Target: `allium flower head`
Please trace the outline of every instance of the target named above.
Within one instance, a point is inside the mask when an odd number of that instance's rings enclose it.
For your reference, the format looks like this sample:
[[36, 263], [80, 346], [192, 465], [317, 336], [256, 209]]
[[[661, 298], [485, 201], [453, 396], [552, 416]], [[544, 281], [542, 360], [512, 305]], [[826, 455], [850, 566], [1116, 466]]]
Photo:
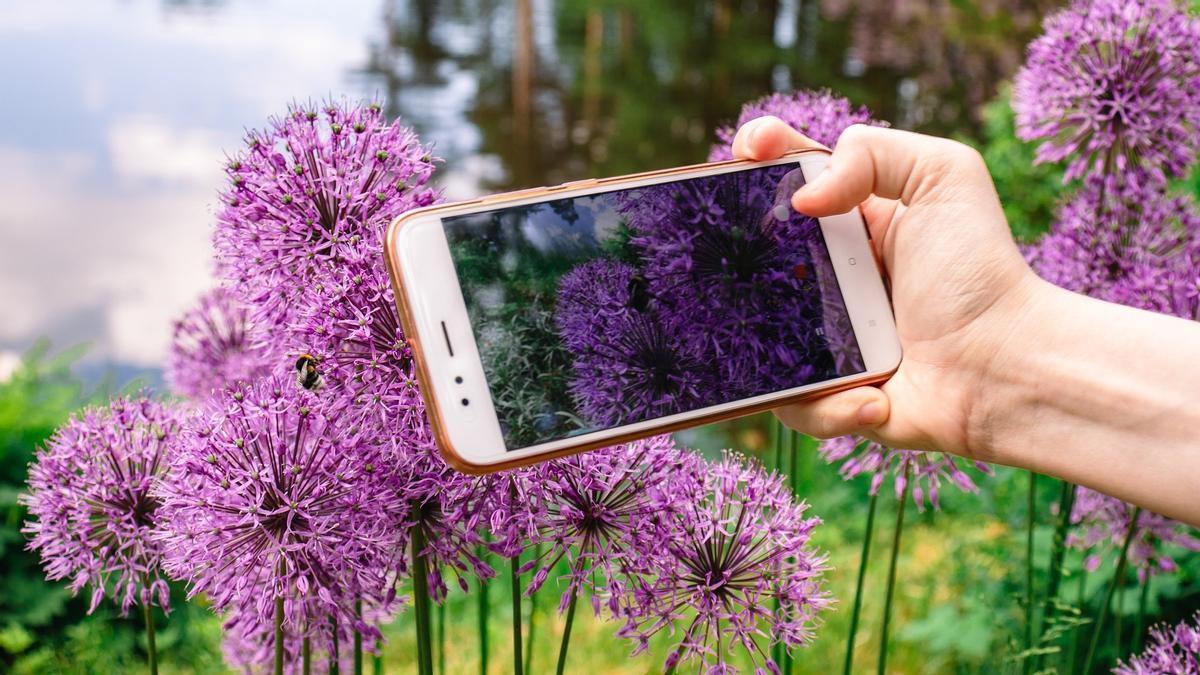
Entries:
[[[1080, 486], [1076, 492], [1070, 520], [1075, 529], [1068, 535], [1067, 545], [1091, 552], [1084, 564], [1091, 570], [1096, 570], [1104, 557], [1122, 549], [1129, 536], [1134, 507], [1118, 499]], [[1142, 509], [1138, 515], [1134, 537], [1127, 552], [1129, 563], [1136, 567], [1140, 578], [1150, 574], [1175, 571], [1178, 567], [1166, 546], [1174, 545], [1193, 551], [1200, 550], [1200, 542], [1185, 524]]]
[[321, 374], [347, 405], [377, 419], [394, 436], [428, 435], [426, 415], [414, 372], [412, 354], [401, 327], [392, 287], [383, 260], [382, 246], [372, 237], [361, 252], [350, 252], [321, 286], [305, 293], [297, 329], [292, 334], [291, 352], [310, 353], [316, 357]]
[[[964, 460], [945, 453], [895, 449], [852, 436], [844, 436], [824, 441], [818, 450], [827, 463], [841, 462], [839, 472], [846, 481], [864, 474], [871, 476], [870, 494], [876, 494], [889, 473], [894, 474], [894, 487], [897, 500], [902, 497], [910, 481], [912, 484], [912, 498], [918, 509], [923, 509], [927, 499], [936, 509], [939, 505], [939, 495], [943, 480], [965, 492], [976, 492], [978, 488], [970, 476], [960, 468], [959, 462]], [[990, 465], [976, 461], [972, 465], [985, 475], [993, 475]]]
[[1037, 154], [1039, 162], [1058, 162], [1071, 157], [1065, 177], [1069, 180], [1088, 174], [1119, 174], [1139, 166], [1160, 183], [1166, 175], [1181, 176], [1194, 160], [1200, 143], [1200, 23], [1176, 0], [1080, 0], [1045, 20], [1045, 34], [1030, 44], [1026, 65], [1016, 75], [1013, 96], [1018, 137], [1028, 141], [1042, 141]]
[[[478, 556], [478, 549], [485, 544], [479, 532], [478, 511], [475, 507], [479, 496], [480, 479], [454, 471], [439, 456], [427, 427], [424, 435], [410, 431], [406, 435], [393, 437], [389, 457], [391, 464], [386, 481], [387, 487], [394, 496], [390, 510], [390, 527], [407, 534], [418, 528], [425, 545], [422, 549], [410, 552], [423, 557], [428, 567], [428, 591], [435, 602], [443, 602], [447, 593], [446, 574], [452, 574], [463, 592], [469, 590], [468, 577], [486, 580], [495, 576], [494, 570]], [[398, 565], [402, 572], [411, 572], [409, 558], [402, 558]]]
[[74, 594], [90, 584], [92, 591], [89, 613], [95, 609], [106, 594], [119, 603], [123, 615], [135, 604], [156, 605], [169, 611], [169, 589], [159, 573], [164, 549], [154, 537], [159, 501], [151, 491], [166, 463], [180, 426], [177, 413], [161, 403], [143, 397], [113, 399], [107, 408], [88, 409], [68, 420], [49, 440], [29, 468], [29, 492], [19, 498], [28, 508], [30, 517], [22, 531], [32, 537], [28, 548], [39, 552], [49, 580], [69, 579]]
[[413, 208], [430, 204], [438, 195], [426, 185], [434, 165], [429, 151], [409, 128], [386, 120], [379, 105], [351, 106], [331, 102], [323, 108], [295, 104], [283, 117], [272, 120], [267, 129], [247, 133], [247, 149], [228, 161], [229, 185], [221, 196], [225, 208], [219, 213], [215, 241], [220, 272], [256, 311], [256, 319], [268, 325], [288, 323], [299, 292], [322, 281], [325, 272], [365, 241], [370, 240], [394, 217]]
[[267, 374], [271, 367], [269, 354], [264, 347], [265, 336], [257, 334], [249, 318], [250, 310], [237, 299], [232, 291], [222, 287], [217, 287], [204, 294], [195, 306], [174, 323], [173, 335], [165, 377], [174, 392], [192, 398], [201, 398], [214, 391], [239, 381], [248, 381]]
[[205, 409], [188, 421], [176, 447], [176, 456], [160, 490], [165, 569], [174, 577], [191, 583], [190, 594], [205, 593], [219, 612], [255, 613], [264, 623], [271, 623], [275, 598], [284, 597], [288, 629], [292, 634], [333, 618], [352, 622], [354, 600], [385, 608], [393, 601], [394, 551], [403, 545], [394, 528], [388, 527], [389, 495], [382, 482], [386, 458], [376, 443], [341, 415], [342, 409], [298, 387], [290, 379], [274, 377], [232, 387], [210, 401]]
[[634, 589], [645, 591], [655, 570], [652, 562], [661, 554], [672, 515], [680, 507], [679, 500], [696, 496], [705, 463], [699, 456], [677, 446], [671, 436], [659, 436], [542, 464], [530, 479], [537, 483], [544, 503], [534, 540], [544, 546], [542, 557], [529, 562], [527, 568], [537, 570], [526, 592], [531, 593], [541, 586], [561, 560], [567, 560], [568, 586], [561, 599], [560, 612], [576, 596], [585, 590], [591, 593], [594, 613], [599, 614], [603, 598], [613, 616], [620, 616]]
[[1061, 207], [1049, 233], [1025, 250], [1026, 259], [1040, 276], [1067, 289], [1101, 299], [1197, 320], [1195, 299], [1197, 291], [1196, 275], [1200, 237], [1200, 211], [1190, 197], [1164, 195], [1160, 188], [1143, 181], [1126, 181], [1097, 176], [1089, 178], [1074, 198]]
[[800, 132], [822, 144], [832, 148], [844, 130], [854, 124], [869, 124], [884, 127], [884, 122], [873, 120], [869, 110], [864, 107], [854, 107], [847, 99], [837, 96], [826, 90], [814, 91], [802, 90], [786, 94], [775, 93], [745, 104], [734, 126], [721, 127], [717, 131], [718, 142], [710, 151], [709, 162], [732, 159], [732, 143], [738, 128], [751, 120], [768, 115], [776, 116]]
[[1161, 625], [1150, 629], [1151, 644], [1140, 654], [1132, 658], [1127, 662], [1120, 663], [1114, 671], [1118, 675], [1195, 675], [1200, 672], [1200, 615], [1195, 615], [1190, 623], [1182, 622], [1172, 627]]
[[755, 672], [779, 672], [765, 645], [782, 644], [788, 651], [811, 643], [821, 614], [833, 601], [821, 585], [826, 559], [808, 544], [819, 519], [804, 517], [808, 505], [795, 503], [782, 477], [732, 455], [708, 467], [699, 491], [680, 499], [681, 507], [672, 515], [672, 535], [663, 538], [659, 574], [645, 591], [636, 591], [637, 605], [630, 608], [621, 635], [637, 639], [639, 652], [655, 634], [683, 620], [682, 634], [665, 667], [670, 668], [686, 660], [697, 659], [703, 671], [713, 673], [733, 672], [726, 655], [736, 648], [745, 649], [755, 664]]

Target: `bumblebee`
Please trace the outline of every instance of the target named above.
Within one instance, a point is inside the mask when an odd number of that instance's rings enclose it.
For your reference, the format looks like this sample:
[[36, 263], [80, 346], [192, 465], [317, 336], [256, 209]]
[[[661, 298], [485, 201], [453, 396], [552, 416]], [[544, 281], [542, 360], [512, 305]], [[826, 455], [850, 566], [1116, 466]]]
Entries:
[[309, 354], [303, 354], [296, 359], [295, 368], [297, 372], [297, 383], [302, 387], [310, 391], [318, 391], [323, 387], [324, 381], [319, 371], [319, 362], [316, 358]]

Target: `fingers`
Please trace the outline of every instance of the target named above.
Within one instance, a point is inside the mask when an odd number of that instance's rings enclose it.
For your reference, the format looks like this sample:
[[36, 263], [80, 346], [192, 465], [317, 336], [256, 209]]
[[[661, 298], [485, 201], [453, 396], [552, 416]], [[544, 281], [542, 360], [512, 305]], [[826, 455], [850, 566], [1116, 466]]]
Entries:
[[890, 403], [886, 394], [879, 388], [864, 386], [776, 409], [775, 414], [786, 425], [803, 433], [819, 438], [829, 438], [867, 431], [883, 425], [890, 416]]
[[740, 127], [734, 139], [732, 150], [733, 157], [741, 159], [766, 160], [778, 158], [789, 151], [807, 149], [829, 149], [797, 131], [777, 117], [765, 116], [751, 120]]
[[845, 213], [872, 195], [909, 204], [924, 187], [940, 178], [958, 171], [978, 170], [972, 163], [982, 164], [975, 151], [958, 142], [898, 130], [853, 124], [842, 133], [834, 150], [827, 169], [811, 182], [802, 187], [793, 197], [792, 203], [796, 210], [816, 217]]

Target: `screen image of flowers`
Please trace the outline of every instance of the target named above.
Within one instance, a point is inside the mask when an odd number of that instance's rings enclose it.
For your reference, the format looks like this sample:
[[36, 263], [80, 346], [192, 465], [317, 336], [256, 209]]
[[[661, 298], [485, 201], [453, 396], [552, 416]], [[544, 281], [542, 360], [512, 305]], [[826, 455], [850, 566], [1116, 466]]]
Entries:
[[[480, 477], [454, 472], [437, 450], [381, 250], [384, 227], [411, 209], [512, 189], [728, 159], [737, 126], [770, 114], [829, 147], [852, 124], [886, 125], [954, 137], [981, 150], [1026, 260], [1041, 277], [1080, 294], [1200, 321], [1200, 6], [1176, 0], [1005, 0], [989, 3], [802, 0], [657, 2], [363, 0], [349, 3], [137, 2], [0, 7], [0, 72], [11, 98], [0, 114], [0, 294], [9, 310], [0, 330], [0, 672], [25, 673], [1094, 673], [1196, 673], [1200, 659], [1200, 536], [1189, 526], [1094, 491], [1020, 470], [846, 437], [821, 442], [785, 428], [767, 413]], [[781, 166], [460, 218], [445, 226], [510, 448], [864, 371], [816, 220], [776, 208], [797, 167]]]

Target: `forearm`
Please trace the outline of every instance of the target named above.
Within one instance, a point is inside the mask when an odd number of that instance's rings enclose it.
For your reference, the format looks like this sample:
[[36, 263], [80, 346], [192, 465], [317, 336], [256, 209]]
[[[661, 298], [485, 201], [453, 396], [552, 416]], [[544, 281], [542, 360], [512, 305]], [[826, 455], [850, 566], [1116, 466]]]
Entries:
[[1200, 324], [1086, 298], [1046, 285], [1034, 291], [1022, 319], [988, 365], [987, 385], [972, 413], [972, 448], [991, 461], [1030, 469], [1087, 486], [1192, 524], [1200, 523]]

